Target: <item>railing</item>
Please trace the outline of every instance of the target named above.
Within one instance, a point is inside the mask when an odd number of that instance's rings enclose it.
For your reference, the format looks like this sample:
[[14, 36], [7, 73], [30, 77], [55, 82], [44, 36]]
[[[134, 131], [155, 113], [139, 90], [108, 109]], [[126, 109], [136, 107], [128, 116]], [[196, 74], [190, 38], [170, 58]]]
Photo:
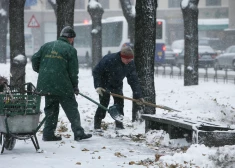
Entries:
[[[224, 84], [232, 81], [235, 85], [235, 71], [230, 69], [226, 67], [221, 70], [216, 69], [205, 66], [204, 68], [199, 68], [198, 70], [198, 74], [200, 79], [204, 78], [204, 81], [209, 81], [209, 79], [213, 79], [213, 81], [217, 83], [222, 80]], [[161, 66], [155, 66], [155, 75], [157, 76], [162, 75], [162, 77], [164, 77], [168, 76], [171, 78], [177, 77], [180, 79], [184, 77], [184, 67], [182, 66], [177, 67], [175, 66], [164, 64]]]

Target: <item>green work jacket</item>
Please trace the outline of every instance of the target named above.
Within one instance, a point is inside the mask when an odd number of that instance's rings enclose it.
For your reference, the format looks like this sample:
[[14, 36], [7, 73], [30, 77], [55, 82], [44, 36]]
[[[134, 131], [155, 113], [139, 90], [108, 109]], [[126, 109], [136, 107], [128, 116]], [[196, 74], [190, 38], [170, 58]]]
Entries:
[[32, 66], [33, 70], [39, 73], [37, 83], [37, 91], [43, 95], [51, 95], [66, 96], [70, 96], [74, 94], [74, 88], [78, 87], [78, 70], [79, 72], [77, 53], [76, 49], [72, 46], [66, 38], [60, 37], [58, 40], [44, 44], [37, 53], [32, 56]]

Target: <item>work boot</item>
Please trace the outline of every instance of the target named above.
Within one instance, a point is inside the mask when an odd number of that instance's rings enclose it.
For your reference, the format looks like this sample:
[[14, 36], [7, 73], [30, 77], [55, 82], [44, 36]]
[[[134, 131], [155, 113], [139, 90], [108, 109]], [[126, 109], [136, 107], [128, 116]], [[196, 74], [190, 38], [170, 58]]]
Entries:
[[54, 135], [51, 137], [44, 137], [43, 135], [42, 140], [45, 141], [58, 141], [62, 140], [62, 139], [61, 135], [58, 136]]
[[116, 130], [125, 129], [122, 122], [115, 121], [116, 129], [115, 127]]
[[87, 139], [92, 137], [92, 134], [85, 134], [85, 132], [82, 136], [78, 136], [74, 138], [75, 141], [79, 141], [83, 139]]
[[94, 129], [98, 129], [96, 130], [101, 129], [101, 122], [102, 120], [98, 118], [95, 117], [94, 120]]

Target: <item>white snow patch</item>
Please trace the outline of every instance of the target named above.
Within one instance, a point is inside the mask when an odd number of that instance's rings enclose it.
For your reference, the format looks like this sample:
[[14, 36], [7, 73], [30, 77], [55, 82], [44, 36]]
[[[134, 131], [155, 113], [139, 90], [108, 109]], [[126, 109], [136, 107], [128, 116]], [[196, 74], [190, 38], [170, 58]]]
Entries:
[[102, 5], [96, 1], [94, 0], [90, 0], [90, 2], [88, 4], [89, 7], [92, 8], [102, 8]]
[[182, 0], [181, 3], [182, 8], [185, 9], [189, 4], [189, 0]]
[[6, 16], [6, 11], [4, 9], [0, 9], [0, 15], [5, 16]]

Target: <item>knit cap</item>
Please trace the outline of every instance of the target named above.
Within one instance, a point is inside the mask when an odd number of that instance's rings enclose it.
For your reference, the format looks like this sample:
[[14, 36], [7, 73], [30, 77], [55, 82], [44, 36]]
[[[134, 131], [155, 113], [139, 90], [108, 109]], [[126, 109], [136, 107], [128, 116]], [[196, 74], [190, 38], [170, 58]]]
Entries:
[[122, 58], [129, 59], [133, 59], [134, 57], [134, 53], [130, 46], [124, 45], [126, 46], [122, 46], [121, 50], [121, 54], [120, 54]]

